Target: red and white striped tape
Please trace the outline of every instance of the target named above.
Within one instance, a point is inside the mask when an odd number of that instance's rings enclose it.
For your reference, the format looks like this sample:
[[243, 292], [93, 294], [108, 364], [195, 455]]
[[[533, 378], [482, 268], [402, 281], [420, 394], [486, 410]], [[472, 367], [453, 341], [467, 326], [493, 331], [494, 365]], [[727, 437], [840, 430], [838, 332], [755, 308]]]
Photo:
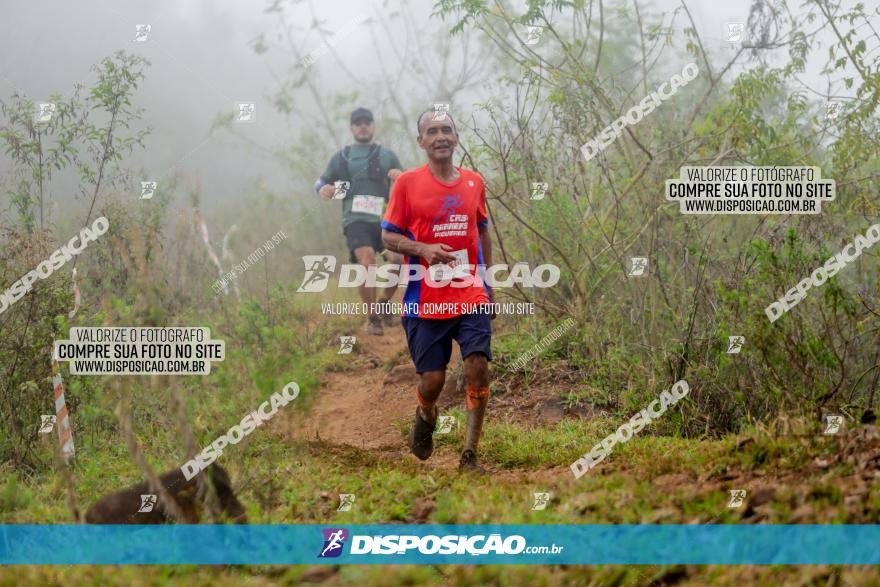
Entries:
[[53, 381], [56, 415], [56, 426], [58, 431], [59, 441], [64, 458], [69, 461], [75, 454], [74, 442], [72, 436], [72, 430], [68, 411], [65, 400], [63, 382], [60, 370], [57, 363], [53, 357], [52, 368], [54, 374]]

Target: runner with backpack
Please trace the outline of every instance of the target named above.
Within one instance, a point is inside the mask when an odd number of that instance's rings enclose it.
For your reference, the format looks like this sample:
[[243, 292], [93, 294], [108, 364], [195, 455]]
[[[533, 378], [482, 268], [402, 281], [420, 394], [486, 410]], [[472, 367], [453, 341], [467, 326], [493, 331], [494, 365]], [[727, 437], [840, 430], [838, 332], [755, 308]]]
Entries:
[[[350, 261], [368, 268], [376, 263], [376, 253], [383, 253], [386, 262], [400, 266], [403, 260], [401, 255], [386, 250], [382, 242], [380, 225], [389, 197], [391, 183], [402, 173], [402, 167], [395, 153], [373, 141], [375, 126], [372, 112], [365, 108], [357, 108], [351, 113], [350, 127], [355, 143], [344, 147], [332, 156], [324, 172], [315, 185], [316, 192], [324, 200], [342, 200], [342, 224], [350, 255]], [[382, 297], [379, 301], [383, 310], [369, 315], [366, 333], [373, 335], [383, 335], [383, 321], [386, 326], [395, 325], [395, 314], [391, 311], [390, 302], [397, 288], [392, 286], [383, 289]], [[373, 288], [366, 284], [359, 287], [360, 298], [370, 310], [375, 308], [376, 295]]]

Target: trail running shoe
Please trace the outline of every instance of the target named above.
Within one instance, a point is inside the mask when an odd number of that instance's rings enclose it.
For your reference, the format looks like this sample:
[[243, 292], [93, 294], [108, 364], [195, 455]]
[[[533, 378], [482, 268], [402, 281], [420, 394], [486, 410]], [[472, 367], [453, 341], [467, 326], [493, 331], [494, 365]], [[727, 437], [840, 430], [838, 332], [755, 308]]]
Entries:
[[459, 470], [465, 472], [470, 472], [480, 474], [486, 474], [487, 472], [485, 468], [478, 462], [475, 452], [469, 449], [465, 449], [462, 453], [460, 459]]
[[379, 316], [370, 316], [367, 327], [367, 333], [370, 335], [383, 336], [384, 332], [381, 319]]
[[416, 413], [415, 422], [409, 436], [409, 445], [411, 452], [421, 460], [425, 460], [429, 458], [433, 451], [433, 442], [432, 435], [436, 426], [436, 422], [432, 423], [427, 422], [421, 417], [419, 407], [416, 407]]

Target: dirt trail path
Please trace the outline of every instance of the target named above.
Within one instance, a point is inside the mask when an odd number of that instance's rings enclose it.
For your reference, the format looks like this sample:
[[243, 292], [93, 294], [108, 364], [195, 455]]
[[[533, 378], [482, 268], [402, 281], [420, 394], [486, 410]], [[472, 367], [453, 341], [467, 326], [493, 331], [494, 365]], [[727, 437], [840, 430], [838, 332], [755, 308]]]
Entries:
[[[457, 470], [460, 447], [458, 441], [437, 446], [431, 458], [423, 463], [410, 454], [405, 436], [412, 423], [416, 403], [414, 395], [418, 381], [401, 327], [392, 327], [381, 338], [358, 331], [355, 351], [346, 357], [346, 371], [325, 372], [308, 411], [294, 409], [287, 418], [274, 420], [269, 429], [282, 436], [338, 446], [342, 455], [352, 454], [351, 447], [368, 450], [377, 460], [396, 468], [406, 462], [418, 465], [418, 469], [407, 468], [413, 475], [428, 474], [427, 480], [433, 472], [451, 472]], [[874, 427], [871, 431], [853, 430], [849, 436], [868, 435], [842, 452], [857, 468], [854, 473], [829, 478], [826, 472], [840, 456], [811, 458], [804, 470], [743, 467], [740, 460], [726, 459], [722, 469], [703, 470], [690, 467], [681, 472], [666, 472], [649, 480], [663, 493], [682, 492], [687, 502], [711, 501], [737, 487], [747, 491], [748, 501], [741, 513], [743, 523], [780, 522], [827, 523], [842, 512], [825, 510], [812, 495], [814, 488], [835, 485], [852, 520], [858, 523], [874, 523], [876, 514], [864, 501], [869, 495], [869, 483], [880, 475], [876, 470], [880, 455], [880, 439]], [[724, 517], [719, 513], [697, 517], [666, 501], [636, 497], [635, 486], [646, 481], [644, 467], [619, 457], [595, 473], [620, 476], [622, 490], [611, 489], [583, 498], [567, 464], [552, 466], [504, 466], [484, 460], [492, 485], [503, 486], [519, 499], [538, 489], [578, 503], [576, 516], [589, 515], [592, 508], [608, 499], [620, 509], [652, 506], [656, 512], [645, 517], [644, 522], [716, 523]], [[545, 394], [533, 387], [525, 394], [504, 394], [490, 401], [489, 418], [502, 418], [522, 407], [533, 416], [522, 420], [538, 428], [564, 418], [595, 416], [591, 407], [572, 414], [561, 407], [559, 397], [568, 381], [552, 382]], [[439, 403], [441, 412], [464, 404], [464, 391], [456, 388], [460, 352], [455, 347]], [[424, 521], [437, 504], [430, 499], [413, 509], [412, 519]], [[692, 441], [691, 450], [702, 450], [701, 441]], [[792, 510], [791, 516], [776, 512]]]
[[[361, 331], [357, 333], [357, 348], [350, 356], [353, 368], [345, 372], [326, 372], [308, 413], [298, 410], [291, 412], [292, 418], [279, 424], [276, 433], [304, 440], [320, 440], [334, 445], [351, 446], [374, 451], [389, 461], [410, 460], [429, 470], [455, 470], [458, 465], [460, 447], [438, 447], [428, 461], [420, 462], [408, 450], [405, 434], [412, 424], [416, 404], [415, 389], [419, 379], [411, 360], [402, 327], [385, 328], [384, 336], [370, 336]], [[551, 484], [569, 472], [567, 467], [556, 467], [536, 470], [501, 470], [484, 463], [496, 482]], [[465, 407], [464, 385], [457, 387], [461, 359], [458, 347], [454, 343], [445, 386], [438, 403], [441, 412], [453, 407]]]
[[[357, 333], [357, 347], [350, 357], [356, 367], [348, 371], [326, 373], [309, 414], [296, 416], [291, 431], [294, 437], [312, 440], [320, 439], [333, 444], [347, 445], [370, 449], [390, 448], [403, 450], [405, 439], [398, 423], [402, 421], [409, 425], [415, 410], [415, 388], [419, 380], [407, 350], [404, 331], [398, 326], [386, 327], [384, 336], [370, 336], [362, 331]], [[447, 384], [440, 401], [441, 408], [463, 402], [463, 394], [455, 392], [455, 374], [459, 358], [455, 348], [448, 373]]]
[[[369, 336], [362, 330], [356, 333], [357, 345], [351, 356], [350, 368], [346, 371], [325, 373], [319, 389], [315, 390], [313, 402], [309, 411], [294, 410], [288, 420], [278, 421], [275, 433], [303, 440], [320, 440], [330, 444], [371, 450], [391, 461], [406, 459], [418, 462], [427, 469], [453, 470], [457, 468], [460, 448], [443, 447], [437, 449], [428, 461], [421, 462], [411, 455], [406, 443], [406, 434], [412, 424], [416, 404], [415, 390], [419, 380], [407, 349], [405, 333], [400, 326], [386, 328], [384, 336]], [[521, 483], [549, 483], [564, 477], [570, 471], [564, 466], [532, 470], [519, 468], [502, 470], [483, 463], [493, 474], [493, 479]], [[457, 386], [461, 360], [458, 345], [454, 344], [444, 389], [437, 404], [442, 412], [455, 407], [464, 408], [465, 398], [464, 385]]]

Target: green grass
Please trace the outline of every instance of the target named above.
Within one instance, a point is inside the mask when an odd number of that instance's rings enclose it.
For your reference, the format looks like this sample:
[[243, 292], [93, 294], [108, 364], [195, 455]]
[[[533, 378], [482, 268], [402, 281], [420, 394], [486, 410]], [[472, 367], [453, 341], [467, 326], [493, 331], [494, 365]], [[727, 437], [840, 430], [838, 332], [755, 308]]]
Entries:
[[[759, 486], [762, 478], [801, 475], [800, 482], [780, 487], [767, 521], [785, 524], [806, 502], [823, 522], [848, 522], [844, 490], [837, 481], [853, 473], [853, 466], [843, 462], [808, 477], [801, 474], [816, 457], [830, 458], [839, 448], [833, 439], [824, 436], [784, 437], [754, 427], [735, 437], [707, 440], [654, 436], [657, 430], [650, 426], [626, 443], [617, 446], [601, 465], [576, 480], [567, 467], [628, 418], [625, 414], [586, 420], [566, 419], [552, 426], [540, 427], [492, 418], [491, 405], [481, 447], [482, 459], [497, 473], [484, 478], [460, 475], [454, 466], [429, 467], [410, 456], [286, 439], [260, 428], [239, 444], [228, 448], [218, 462], [229, 470], [252, 523], [397, 523], [417, 520], [416, 504], [431, 504], [427, 523], [739, 523], [742, 512], [727, 508], [728, 489], [749, 479], [749, 488]], [[213, 337], [226, 339], [227, 358], [209, 378], [176, 378], [199, 444], [206, 445], [289, 381], [298, 381], [302, 395], [282, 410], [308, 410], [323, 372], [352, 368], [351, 360], [336, 354], [338, 336], [347, 326], [329, 322], [292, 336], [291, 332], [305, 320], [294, 311], [285, 322], [267, 326], [258, 307], [248, 306], [228, 323], [212, 325]], [[72, 471], [81, 510], [107, 492], [138, 482], [141, 475], [130, 459], [112, 411], [119, 393], [130, 393], [138, 440], [157, 471], [179, 466], [183, 453], [172, 415], [167, 413], [167, 383], [131, 378], [119, 389], [76, 382], [70, 389], [78, 404], [76, 426], [92, 430], [76, 435], [77, 455]], [[683, 572], [681, 567], [412, 567], [341, 567], [328, 585], [646, 585]], [[0, 569], [0, 584], [147, 584], [228, 585], [299, 584], [309, 567], [243, 567], [219, 569], [186, 567], [101, 567]], [[64, 491], [51, 466], [25, 476], [6, 465], [0, 466], [0, 523], [69, 523]], [[452, 409], [457, 424], [449, 434], [435, 436], [437, 457], [453, 463], [463, 440], [465, 411]], [[686, 570], [697, 583], [741, 584], [737, 570], [705, 567]], [[751, 568], [763, 584], [776, 584], [807, 571], [791, 568]], [[880, 488], [875, 480], [864, 495], [864, 510], [876, 521], [880, 508]], [[553, 494], [546, 511], [531, 511], [534, 491]], [[351, 512], [337, 512], [340, 492], [358, 496]], [[829, 567], [810, 567], [809, 574], [826, 578], [834, 571]], [[658, 479], [673, 480], [660, 487]], [[43, 460], [50, 463], [45, 445]]]
[[[565, 420], [552, 427], [541, 428], [488, 419], [481, 448], [483, 458], [499, 475], [476, 479], [460, 475], [455, 468], [427, 468], [413, 458], [311, 442], [294, 442], [259, 429], [238, 445], [227, 448], [219, 462], [229, 469], [254, 523], [387, 522], [410, 520], [414, 502], [427, 499], [437, 503], [429, 522], [576, 523], [646, 522], [654, 511], [675, 508], [681, 512], [680, 521], [694, 517], [736, 519], [736, 514], [725, 507], [727, 492], [713, 486], [703, 490], [699, 481], [728, 470], [747, 477], [756, 470], [767, 476], [798, 472], [818, 456], [830, 457], [837, 449], [831, 440], [820, 436], [810, 441], [780, 438], [754, 430], [741, 437], [703, 441], [639, 434], [627, 443], [617, 445], [603, 463], [576, 481], [567, 466], [613, 430], [616, 423], [607, 418], [588, 421]], [[82, 508], [110, 490], [137, 482], [141, 477], [130, 459], [118, 430], [78, 443], [78, 456], [72, 470]], [[4, 474], [0, 490], [0, 521], [9, 523], [70, 521], [54, 471], [47, 469], [24, 481], [14, 474]], [[175, 434], [151, 417], [153, 406], [145, 405], [138, 408], [138, 437], [156, 470], [175, 453]], [[256, 405], [247, 395], [227, 397], [225, 406], [203, 406], [194, 421], [219, 418], [213, 427], [222, 432]], [[458, 423], [449, 434], [436, 436], [436, 454], [456, 455], [463, 440], [465, 412], [451, 410]], [[817, 483], [808, 494], [814, 507], [837, 512], [843, 499], [836, 485]], [[553, 503], [544, 512], [530, 510], [533, 491], [552, 491]], [[651, 481], [664, 475], [679, 475], [692, 481], [658, 492]], [[352, 512], [336, 512], [339, 493], [355, 493], [358, 497]], [[837, 462], [825, 475], [847, 476], [853, 466]], [[199, 441], [208, 443], [215, 437], [205, 432]], [[294, 403], [283, 410], [302, 410], [305, 406]]]

